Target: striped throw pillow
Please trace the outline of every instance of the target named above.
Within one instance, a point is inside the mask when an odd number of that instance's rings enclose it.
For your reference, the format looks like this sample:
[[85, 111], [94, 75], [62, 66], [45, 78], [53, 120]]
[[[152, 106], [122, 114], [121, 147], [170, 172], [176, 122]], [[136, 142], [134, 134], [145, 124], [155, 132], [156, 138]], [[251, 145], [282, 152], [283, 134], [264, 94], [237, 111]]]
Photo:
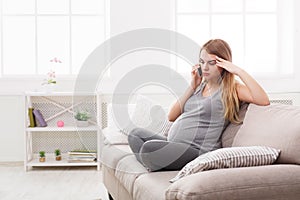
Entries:
[[245, 167], [265, 165], [269, 165], [275, 162], [278, 157], [281, 151], [270, 147], [258, 146], [250, 146], [248, 147], [231, 147], [218, 149], [201, 155], [184, 166], [174, 178], [169, 181], [174, 182], [185, 176], [195, 173], [207, 170], [214, 169], [226, 168]]

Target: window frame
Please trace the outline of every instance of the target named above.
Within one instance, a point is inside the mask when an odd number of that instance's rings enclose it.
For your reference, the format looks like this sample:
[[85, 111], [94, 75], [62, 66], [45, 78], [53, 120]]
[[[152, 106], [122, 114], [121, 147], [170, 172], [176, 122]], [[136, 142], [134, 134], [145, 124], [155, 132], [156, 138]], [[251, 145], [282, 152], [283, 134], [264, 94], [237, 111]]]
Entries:
[[[34, 0], [34, 14], [4, 14], [3, 9], [0, 9], [0, 56], [1, 60], [0, 65], [0, 82], [13, 80], [16, 81], [29, 80], [27, 81], [39, 79], [46, 76], [43, 74], [39, 74], [38, 71], [39, 66], [38, 65], [38, 37], [39, 37], [37, 32], [38, 28], [38, 17], [45, 17], [43, 16], [49, 17], [53, 16], [54, 17], [68, 17], [69, 42], [68, 46], [69, 50], [69, 54], [68, 58], [69, 65], [67, 66], [68, 74], [59, 74], [59, 79], [68, 81], [73, 80], [77, 77], [77, 73], [73, 73], [72, 62], [72, 55], [73, 57], [72, 50], [72, 17], [99, 17], [103, 18], [104, 25], [103, 30], [104, 39], [103, 42], [108, 39], [110, 34], [109, 32], [110, 28], [109, 21], [110, 21], [109, 14], [110, 7], [109, 0], [103, 0], [103, 14], [78, 14], [72, 13], [72, 0], [67, 0], [69, 1], [68, 12], [67, 14], [44, 14], [38, 13], [37, 0]], [[35, 64], [35, 70], [34, 74], [23, 75], [21, 74], [5, 74], [4, 71], [5, 68], [4, 63], [3, 54], [5, 50], [3, 44], [3, 16], [15, 16], [19, 17], [26, 16], [34, 17], [35, 31], [34, 29], [35, 35], [35, 50], [34, 54]], [[4, 1], [0, 0], [0, 7], [2, 8], [3, 2]]]
[[[243, 5], [243, 10], [240, 12], [236, 11], [228, 12], [229, 11], [224, 12], [212, 11], [212, 2], [208, 0], [209, 6], [209, 10], [206, 12], [178, 12], [178, 1], [180, 0], [175, 0], [174, 7], [174, 11], [175, 15], [173, 23], [174, 30], [177, 32], [181, 31], [178, 28], [178, 18], [181, 16], [196, 16], [203, 15], [208, 16], [209, 20], [209, 30], [208, 28], [210, 38], [212, 38], [212, 15], [231, 15], [235, 14], [242, 15], [243, 27], [243, 56], [244, 54], [242, 67], [246, 64], [245, 58], [246, 46], [246, 15], [265, 14], [275, 14], [277, 18], [277, 28], [278, 32], [277, 41], [278, 45], [276, 58], [278, 59], [276, 63], [280, 63], [273, 68], [277, 71], [271, 74], [269, 73], [260, 73], [254, 72], [253, 75], [257, 79], [265, 81], [269, 81], [281, 79], [285, 79], [294, 78], [297, 72], [295, 59], [296, 51], [294, 51], [290, 62], [293, 66], [291, 74], [285, 74], [279, 73], [283, 70], [283, 67], [279, 67], [284, 63], [284, 60], [280, 59], [281, 51], [281, 47], [284, 42], [283, 37], [284, 39], [284, 34], [280, 27], [284, 27], [285, 25], [283, 18], [284, 14], [283, 9], [287, 9], [285, 8], [281, 9], [283, 1], [281, 0], [276, 0], [277, 7], [276, 11], [272, 12], [266, 11], [246, 11], [245, 5], [247, 1], [241, 0]], [[174, 68], [177, 72], [183, 74], [187, 79], [190, 75], [190, 73], [178, 72], [178, 61], [173, 59], [171, 62], [175, 64]], [[294, 21], [290, 23], [295, 23], [296, 16], [295, 9], [292, 17]], [[294, 38], [295, 38], [295, 29], [291, 30]], [[293, 1], [290, 2], [291, 5], [297, 4]]]

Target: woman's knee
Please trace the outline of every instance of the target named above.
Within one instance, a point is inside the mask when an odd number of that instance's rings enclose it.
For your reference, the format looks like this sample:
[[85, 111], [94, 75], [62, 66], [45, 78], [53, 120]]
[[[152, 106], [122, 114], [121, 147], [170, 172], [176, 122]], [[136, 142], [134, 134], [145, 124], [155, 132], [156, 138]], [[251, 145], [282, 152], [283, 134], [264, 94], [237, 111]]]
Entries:
[[166, 141], [158, 140], [150, 140], [146, 142], [145, 142], [142, 147], [141, 149], [141, 153], [148, 153], [156, 151], [164, 147], [164, 145], [165, 147], [167, 142]]
[[132, 129], [129, 133], [128, 136], [136, 136], [140, 134], [141, 131], [142, 133], [143, 129], [141, 128], [136, 128]]
[[134, 140], [135, 142], [138, 137], [139, 139], [139, 136], [142, 130], [140, 129], [142, 128], [134, 128], [133, 131], [132, 129], [128, 135], [128, 142], [130, 143], [134, 143]]

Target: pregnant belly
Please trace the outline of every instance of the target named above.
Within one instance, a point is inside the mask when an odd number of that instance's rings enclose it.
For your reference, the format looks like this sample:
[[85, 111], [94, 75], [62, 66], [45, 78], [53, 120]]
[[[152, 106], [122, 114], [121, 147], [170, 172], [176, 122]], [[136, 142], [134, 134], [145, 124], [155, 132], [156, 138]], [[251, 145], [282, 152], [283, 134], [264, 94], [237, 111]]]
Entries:
[[201, 133], [206, 133], [205, 128], [200, 126], [200, 122], [190, 118], [178, 118], [173, 124], [169, 131], [168, 136], [168, 140], [174, 142], [184, 143], [191, 144], [198, 147], [200, 144], [201, 139], [202, 141]]
[[190, 144], [194, 147], [198, 149], [205, 147], [205, 148], [210, 150], [216, 148], [220, 148], [220, 138], [223, 130], [224, 122], [219, 121], [206, 121], [200, 118], [190, 117], [185, 117], [181, 118], [179, 117], [173, 124], [169, 131], [168, 136], [168, 141], [182, 143]]

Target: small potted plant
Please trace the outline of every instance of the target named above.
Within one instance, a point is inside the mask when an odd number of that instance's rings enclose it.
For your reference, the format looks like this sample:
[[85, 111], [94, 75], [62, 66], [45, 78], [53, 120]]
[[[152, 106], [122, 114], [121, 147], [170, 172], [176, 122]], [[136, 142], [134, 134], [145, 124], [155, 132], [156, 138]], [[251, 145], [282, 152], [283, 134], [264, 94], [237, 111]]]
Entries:
[[39, 154], [39, 161], [41, 162], [45, 162], [46, 158], [45, 153], [45, 151], [40, 151]]
[[84, 127], [88, 126], [89, 122], [88, 124], [88, 119], [90, 118], [89, 113], [86, 111], [77, 111], [75, 116], [74, 116], [76, 120], [76, 123], [78, 127]]
[[60, 161], [62, 158], [60, 149], [55, 149], [55, 151], [54, 152], [56, 161]]

